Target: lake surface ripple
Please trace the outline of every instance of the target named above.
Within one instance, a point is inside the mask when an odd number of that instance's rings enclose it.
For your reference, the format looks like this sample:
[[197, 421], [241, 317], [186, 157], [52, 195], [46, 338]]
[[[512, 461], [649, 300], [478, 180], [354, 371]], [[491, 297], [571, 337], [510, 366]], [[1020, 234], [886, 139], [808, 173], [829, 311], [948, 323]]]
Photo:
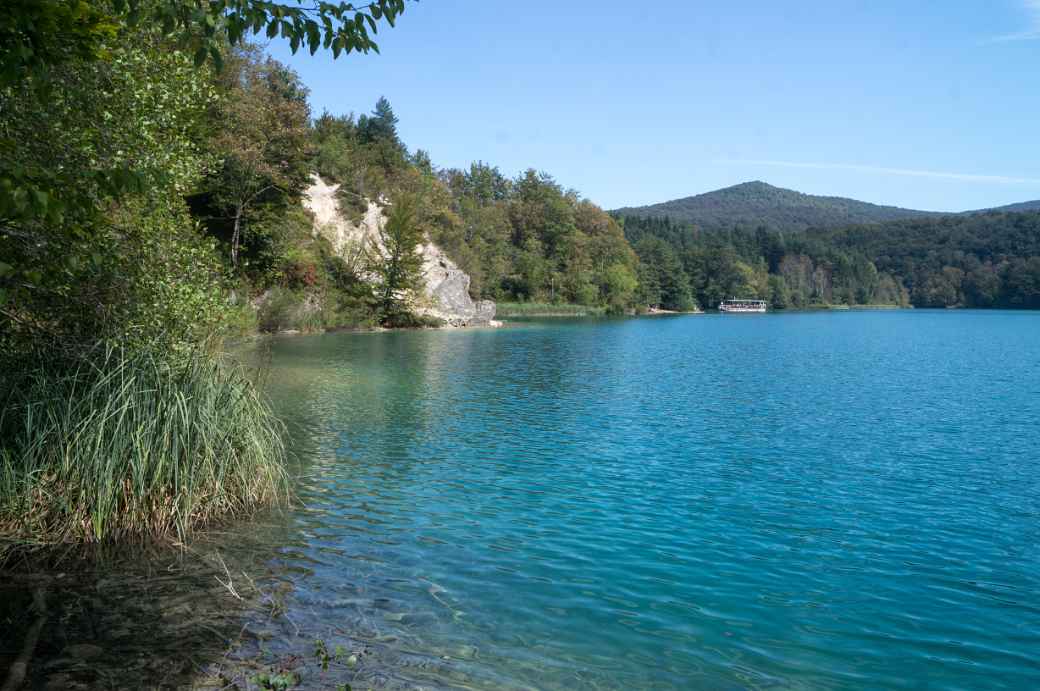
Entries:
[[1038, 688], [1040, 679], [1040, 319], [1036, 313], [919, 311], [688, 317], [524, 324], [499, 330], [344, 334], [275, 340], [269, 389], [293, 430], [301, 456], [300, 508], [262, 539], [275, 549], [274, 568], [294, 585], [286, 610], [295, 627], [368, 626], [370, 637], [399, 645], [395, 680], [436, 685], [503, 688]]

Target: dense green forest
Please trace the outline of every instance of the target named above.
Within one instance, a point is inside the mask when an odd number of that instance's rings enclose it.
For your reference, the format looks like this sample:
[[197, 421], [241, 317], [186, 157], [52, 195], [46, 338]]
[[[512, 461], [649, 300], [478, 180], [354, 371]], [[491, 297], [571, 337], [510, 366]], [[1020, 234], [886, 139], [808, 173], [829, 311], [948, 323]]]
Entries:
[[810, 195], [773, 186], [760, 181], [753, 181], [701, 194], [642, 207], [625, 207], [612, 212], [616, 215], [664, 219], [694, 224], [705, 230], [725, 230], [735, 226], [764, 227], [785, 231], [802, 230], [814, 227], [831, 227], [860, 223], [871, 223], [910, 218], [942, 215], [930, 212], [876, 205], [848, 198]]
[[918, 307], [979, 307], [1040, 308], [1040, 214], [995, 212], [892, 221], [887, 223], [783, 232], [766, 228], [703, 231], [693, 225], [652, 218], [624, 217], [625, 234], [639, 255], [640, 300], [674, 309], [686, 308], [694, 301], [708, 309], [727, 297], [752, 297], [769, 300], [774, 309], [801, 308], [816, 305], [912, 305]]

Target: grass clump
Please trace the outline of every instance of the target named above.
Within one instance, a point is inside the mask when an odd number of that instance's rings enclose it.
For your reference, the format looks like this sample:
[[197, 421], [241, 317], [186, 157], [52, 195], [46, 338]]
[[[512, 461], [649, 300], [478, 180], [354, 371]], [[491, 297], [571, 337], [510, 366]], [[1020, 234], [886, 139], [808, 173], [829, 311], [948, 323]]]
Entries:
[[98, 357], [69, 367], [32, 369], [0, 394], [0, 540], [7, 545], [97, 542], [115, 539], [182, 539], [205, 522], [246, 513], [259, 506], [283, 501], [288, 494], [283, 427], [244, 372], [198, 350], [173, 358], [166, 354], [132, 353], [109, 349]]
[[520, 317], [571, 317], [602, 316], [607, 313], [606, 307], [566, 303], [512, 302], [499, 302], [496, 306], [496, 316], [501, 318]]

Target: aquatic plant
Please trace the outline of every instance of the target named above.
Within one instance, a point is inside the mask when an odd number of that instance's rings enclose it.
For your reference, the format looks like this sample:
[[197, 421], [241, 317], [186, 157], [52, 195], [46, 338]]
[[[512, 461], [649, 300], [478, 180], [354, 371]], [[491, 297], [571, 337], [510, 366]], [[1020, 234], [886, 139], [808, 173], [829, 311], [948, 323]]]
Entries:
[[111, 347], [93, 359], [83, 360], [71, 367], [37, 367], [0, 391], [0, 538], [0, 544], [95, 542], [119, 538], [184, 538], [201, 524], [218, 518], [238, 515], [288, 497], [283, 427], [244, 370], [197, 349], [175, 358], [150, 352], [129, 353]]

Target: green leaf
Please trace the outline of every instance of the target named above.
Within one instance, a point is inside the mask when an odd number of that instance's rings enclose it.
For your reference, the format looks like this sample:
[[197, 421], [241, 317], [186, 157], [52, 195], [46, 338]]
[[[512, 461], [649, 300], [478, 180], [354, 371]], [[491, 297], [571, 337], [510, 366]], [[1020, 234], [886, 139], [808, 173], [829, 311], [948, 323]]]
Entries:
[[209, 53], [212, 60], [213, 60], [214, 66], [218, 72], [223, 70], [223, 57], [216, 44], [211, 44], [209, 48]]
[[229, 42], [233, 45], [239, 42], [242, 35], [244, 27], [237, 15], [231, 15], [228, 19], [228, 23], [227, 34]]
[[31, 192], [36, 208], [40, 213], [44, 213], [47, 208], [49, 200], [49, 195], [44, 191], [37, 188], [31, 188]]
[[194, 63], [196, 67], [200, 66], [205, 62], [207, 54], [207, 46], [202, 44], [196, 51], [194, 57]]
[[10, 264], [0, 261], [0, 279], [14, 272], [14, 267]]

